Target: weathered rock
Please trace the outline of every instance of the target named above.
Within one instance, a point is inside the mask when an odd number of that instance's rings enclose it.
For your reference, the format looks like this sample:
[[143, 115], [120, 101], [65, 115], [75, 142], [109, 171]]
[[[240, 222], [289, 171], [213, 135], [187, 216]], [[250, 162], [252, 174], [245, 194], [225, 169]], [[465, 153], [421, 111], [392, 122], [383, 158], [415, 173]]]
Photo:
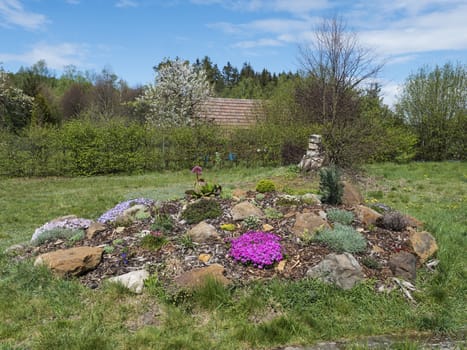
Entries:
[[198, 260], [202, 262], [207, 263], [211, 258], [212, 257], [211, 254], [203, 253], [198, 256]]
[[127, 288], [132, 291], [139, 294], [142, 293], [144, 286], [144, 282], [149, 276], [149, 272], [143, 269], [143, 270], [132, 271], [128, 273], [118, 276], [110, 278], [109, 282], [115, 283], [119, 283]]
[[237, 200], [241, 200], [247, 197], [247, 191], [242, 189], [237, 189], [239, 188], [235, 189], [234, 189], [232, 193], [233, 198]]
[[324, 260], [317, 265], [309, 269], [306, 274], [309, 277], [318, 278], [327, 283], [331, 283], [343, 289], [351, 289], [359, 282], [365, 278], [361, 267], [358, 262], [350, 253], [336, 254], [332, 253], [327, 255]]
[[418, 257], [421, 264], [427, 261], [429, 257], [430, 257], [436, 253], [438, 249], [438, 244], [437, 246], [436, 240], [431, 234], [425, 231], [419, 232], [411, 231], [409, 239], [409, 242]]
[[406, 280], [414, 281], [416, 277], [416, 263], [417, 259], [414, 255], [408, 252], [402, 251], [391, 256], [389, 260], [389, 266], [394, 276], [400, 277]]
[[288, 261], [284, 260], [281, 260], [277, 265], [275, 268], [275, 270], [279, 272], [283, 272], [285, 268], [286, 262]]
[[342, 204], [343, 204], [347, 206], [355, 206], [361, 204], [364, 200], [362, 195], [355, 185], [347, 181], [343, 181], [344, 188], [343, 189]]
[[99, 247], [76, 247], [70, 249], [60, 250], [43, 254], [37, 257], [34, 264], [35, 266], [43, 264], [47, 266], [56, 274], [60, 276], [79, 276], [90, 270], [94, 269], [100, 263], [102, 256], [103, 248]]
[[26, 245], [24, 244], [17, 244], [10, 246], [3, 251], [7, 254], [11, 254], [20, 253], [26, 249]]
[[307, 193], [301, 196], [300, 195], [300, 200], [305, 203], [310, 204], [317, 204], [317, 205], [321, 204], [321, 201], [320, 196], [317, 195], [312, 193]]
[[376, 225], [378, 219], [382, 217], [382, 215], [376, 211], [368, 207], [362, 205], [358, 205], [357, 208], [356, 213], [357, 211], [357, 216], [360, 221], [364, 226], [375, 225]]
[[424, 225], [425, 224], [421, 221], [411, 216], [407, 215], [405, 217], [407, 221], [409, 227], [411, 227], [417, 229], [423, 229]]
[[231, 210], [232, 216], [234, 221], [238, 221], [243, 220], [250, 216], [255, 216], [259, 218], [263, 218], [264, 214], [261, 209], [255, 206], [251, 203], [247, 201], [244, 201], [234, 206]]
[[320, 216], [314, 213], [310, 212], [311, 213], [296, 213], [296, 220], [294, 225], [292, 229], [293, 234], [298, 237], [302, 237], [306, 234], [313, 236], [317, 230], [324, 228], [330, 228], [330, 225]]
[[266, 232], [272, 231], [275, 228], [272, 225], [268, 224], [263, 224], [262, 227], [263, 231]]
[[223, 265], [214, 264], [207, 267], [200, 268], [196, 268], [185, 272], [180, 275], [174, 279], [175, 284], [182, 288], [193, 288], [201, 285], [206, 279], [206, 278], [210, 277], [218, 281], [224, 285], [230, 284], [230, 280], [229, 280], [223, 275], [224, 269]]
[[141, 204], [137, 204], [123, 211], [123, 215], [126, 216], [130, 216], [136, 218], [137, 215], [141, 213], [145, 213], [149, 212], [149, 208], [145, 205]]
[[89, 239], [93, 239], [97, 234], [106, 230], [107, 229], [106, 225], [103, 224], [98, 222], [94, 222], [87, 228], [86, 233], [86, 238]]
[[191, 238], [194, 242], [201, 243], [205, 242], [210, 239], [218, 239], [219, 235], [216, 230], [215, 227], [209, 224], [204, 221], [202, 221], [187, 232], [187, 235], [191, 237]]

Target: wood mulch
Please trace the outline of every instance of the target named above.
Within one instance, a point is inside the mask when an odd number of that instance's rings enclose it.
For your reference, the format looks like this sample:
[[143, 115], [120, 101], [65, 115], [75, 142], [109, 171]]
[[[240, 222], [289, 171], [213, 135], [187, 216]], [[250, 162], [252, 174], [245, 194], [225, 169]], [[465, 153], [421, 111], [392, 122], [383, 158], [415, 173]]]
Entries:
[[[266, 280], [276, 277], [295, 281], [304, 277], [308, 269], [319, 263], [328, 254], [333, 252], [324, 245], [316, 242], [304, 244], [290, 232], [295, 222], [295, 213], [311, 211], [317, 213], [321, 210], [326, 211], [329, 207], [325, 205], [281, 205], [277, 203], [278, 193], [267, 193], [263, 199], [256, 199], [256, 192], [247, 192], [247, 200], [254, 200], [261, 209], [274, 208], [282, 213], [283, 217], [274, 219], [266, 218], [261, 220], [261, 224], [270, 224], [273, 228], [272, 232], [280, 236], [286, 262], [283, 268], [273, 267], [265, 269], [259, 269], [252, 266], [245, 266], [233, 260], [229, 255], [229, 240], [247, 231], [240, 223], [234, 223], [230, 213], [230, 208], [239, 202], [232, 199], [216, 199], [223, 209], [223, 216], [205, 221], [217, 228], [221, 235], [221, 240], [213, 240], [203, 243], [194, 243], [190, 247], [182, 238], [193, 225], [187, 224], [179, 218], [188, 199], [164, 202], [161, 206], [154, 210], [151, 218], [136, 222], [122, 231], [110, 226], [91, 240], [86, 239], [76, 242], [73, 246], [108, 246], [113, 248], [104, 251], [102, 260], [96, 269], [78, 278], [82, 283], [91, 288], [99, 288], [103, 280], [145, 267], [152, 273], [157, 273], [160, 280], [167, 285], [182, 272], [216, 263], [225, 267], [225, 276], [236, 284], [242, 285], [257, 280]], [[391, 254], [404, 250], [410, 251], [407, 241], [409, 236], [408, 232], [394, 232], [377, 227], [365, 228], [358, 221], [354, 221], [353, 226], [361, 231], [368, 241], [366, 252], [354, 255], [361, 265], [367, 277], [383, 281], [393, 275], [388, 267], [388, 261]], [[175, 225], [170, 234], [166, 235], [167, 243], [157, 250], [152, 250], [141, 247], [140, 233], [144, 230], [150, 230], [156, 211], [170, 214], [175, 220]], [[26, 253], [29, 257], [56, 250], [70, 248], [69, 242], [58, 241], [49, 242], [38, 247], [28, 249]], [[232, 232], [219, 230], [220, 224], [233, 223], [238, 227]], [[378, 264], [377, 269], [364, 266], [370, 258]], [[200, 254], [208, 254], [212, 257], [206, 262], [199, 260]], [[352, 210], [341, 205], [341, 209]]]

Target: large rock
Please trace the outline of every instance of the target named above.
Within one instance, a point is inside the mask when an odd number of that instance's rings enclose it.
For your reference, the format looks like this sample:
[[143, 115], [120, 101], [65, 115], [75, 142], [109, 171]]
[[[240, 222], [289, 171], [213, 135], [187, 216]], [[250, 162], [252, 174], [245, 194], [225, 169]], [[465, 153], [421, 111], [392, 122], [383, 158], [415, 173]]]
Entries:
[[438, 249], [438, 246], [434, 237], [429, 233], [425, 231], [421, 232], [411, 231], [409, 239], [410, 244], [418, 257], [421, 264], [427, 261], [429, 257], [430, 257], [436, 253]]
[[230, 280], [229, 280], [223, 275], [224, 269], [223, 265], [215, 264], [209, 265], [211, 266], [200, 268], [196, 268], [185, 272], [180, 275], [174, 279], [176, 285], [182, 288], [194, 288], [199, 286], [203, 284], [206, 278], [210, 277], [218, 281], [224, 285], [230, 284]]
[[87, 228], [86, 233], [86, 238], [89, 239], [93, 239], [97, 234], [102, 232], [106, 230], [107, 229], [106, 225], [103, 224], [98, 222], [94, 222]]
[[35, 266], [44, 264], [50, 268], [54, 273], [60, 276], [78, 276], [84, 274], [84, 273], [97, 267], [101, 260], [102, 256], [103, 248], [99, 247], [78, 247], [69, 249], [60, 250], [43, 254], [37, 257], [34, 264]]
[[109, 281], [113, 283], [119, 283], [127, 288], [132, 291], [139, 294], [142, 293], [144, 286], [144, 282], [149, 276], [148, 271], [144, 270], [139, 270], [130, 272], [122, 275], [110, 278]]
[[243, 220], [250, 216], [255, 216], [259, 218], [263, 218], [264, 217], [264, 213], [259, 208], [255, 206], [251, 203], [247, 201], [244, 201], [234, 206], [231, 210], [232, 216], [234, 221], [238, 221]]
[[351, 289], [359, 282], [365, 278], [361, 267], [358, 262], [350, 253], [336, 254], [332, 253], [327, 255], [324, 260], [317, 265], [309, 269], [306, 274], [309, 277], [318, 278], [327, 283], [331, 283], [343, 289]]
[[292, 229], [293, 234], [298, 237], [302, 237], [307, 234], [313, 236], [317, 230], [324, 228], [328, 228], [330, 227], [326, 220], [325, 220], [320, 216], [314, 213], [310, 212], [311, 213], [297, 213], [295, 223]]
[[389, 260], [389, 266], [394, 276], [400, 277], [406, 280], [414, 281], [416, 277], [416, 263], [417, 259], [414, 255], [408, 252], [402, 251], [391, 256]]
[[376, 211], [368, 207], [362, 205], [358, 205], [356, 210], [357, 216], [360, 221], [364, 226], [375, 225], [376, 225], [378, 219], [382, 217], [382, 215]]
[[191, 237], [192, 241], [199, 243], [201, 243], [205, 242], [210, 239], [218, 239], [219, 235], [216, 230], [215, 227], [203, 221], [202, 221], [187, 232], [187, 235]]
[[364, 200], [362, 195], [356, 186], [351, 183], [347, 181], [343, 181], [343, 186], [344, 184], [343, 191], [342, 204], [346, 205], [347, 206], [355, 206], [361, 204]]

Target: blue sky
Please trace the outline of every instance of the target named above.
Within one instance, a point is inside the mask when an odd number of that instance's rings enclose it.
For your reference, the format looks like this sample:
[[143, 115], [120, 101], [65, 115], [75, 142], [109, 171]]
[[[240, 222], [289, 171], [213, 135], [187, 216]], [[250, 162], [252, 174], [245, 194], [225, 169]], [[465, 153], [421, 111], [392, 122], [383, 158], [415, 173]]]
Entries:
[[386, 103], [392, 104], [399, 84], [412, 72], [424, 65], [444, 64], [448, 61], [467, 63], [467, 1], [461, 0], [227, 0], [0, 0], [0, 60], [5, 70], [16, 72], [20, 66], [29, 66], [42, 59], [59, 75], [65, 65], [75, 65], [78, 69], [100, 71], [106, 66], [132, 85], [144, 84], [152, 81], [154, 77], [152, 67], [167, 57], [180, 57], [192, 61], [207, 55], [221, 68], [228, 61], [239, 68], [247, 61], [258, 71], [265, 67], [272, 72], [295, 71], [300, 68], [298, 57], [298, 45], [308, 45], [313, 37], [313, 30], [323, 17], [342, 16], [349, 28], [358, 33], [361, 44], [374, 50], [375, 55], [386, 63], [380, 76]]

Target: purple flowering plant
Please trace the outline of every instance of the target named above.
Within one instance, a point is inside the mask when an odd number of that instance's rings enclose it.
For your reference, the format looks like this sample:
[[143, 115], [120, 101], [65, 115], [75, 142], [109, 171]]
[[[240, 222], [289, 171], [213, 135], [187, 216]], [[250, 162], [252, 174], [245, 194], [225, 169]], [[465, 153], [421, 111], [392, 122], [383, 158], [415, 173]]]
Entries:
[[281, 238], [277, 235], [272, 233], [267, 233], [259, 231], [249, 231], [236, 238], [231, 240], [231, 245], [230, 254], [235, 260], [244, 264], [250, 263], [254, 266], [260, 268], [268, 267], [283, 259], [283, 256], [281, 250], [281, 246], [279, 242]]
[[114, 207], [103, 214], [97, 219], [98, 222], [103, 223], [111, 222], [116, 220], [118, 216], [122, 215], [124, 211], [130, 208], [131, 206], [139, 204], [149, 206], [153, 205], [155, 201], [151, 199], [145, 198], [137, 198], [122, 202], [118, 204]]

